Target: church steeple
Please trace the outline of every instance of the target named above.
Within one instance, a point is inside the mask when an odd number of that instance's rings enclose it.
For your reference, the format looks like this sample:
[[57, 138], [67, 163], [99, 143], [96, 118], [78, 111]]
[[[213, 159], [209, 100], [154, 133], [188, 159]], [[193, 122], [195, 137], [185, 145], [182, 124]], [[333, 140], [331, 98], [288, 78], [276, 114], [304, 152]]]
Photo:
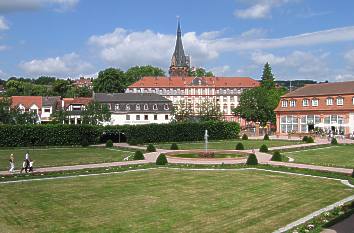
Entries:
[[172, 54], [171, 65], [169, 71], [170, 76], [188, 76], [188, 74], [190, 66], [189, 61], [189, 57], [185, 55], [182, 42], [182, 36], [180, 24], [180, 20], [178, 19], [177, 31], [177, 35], [175, 49], [173, 55]]

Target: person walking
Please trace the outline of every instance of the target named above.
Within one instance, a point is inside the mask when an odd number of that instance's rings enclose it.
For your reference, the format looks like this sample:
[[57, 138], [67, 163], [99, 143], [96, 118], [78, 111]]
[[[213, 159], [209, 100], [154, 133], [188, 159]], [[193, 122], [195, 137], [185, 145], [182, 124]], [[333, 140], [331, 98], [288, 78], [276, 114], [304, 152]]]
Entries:
[[28, 150], [25, 155], [26, 166], [25, 168], [26, 174], [30, 166], [30, 158]]
[[12, 173], [16, 170], [14, 170], [15, 168], [14, 161], [14, 157], [12, 153], [10, 156], [9, 163], [10, 161], [10, 167], [9, 172]]
[[20, 173], [24, 172], [23, 171], [24, 169], [27, 174], [27, 169], [26, 164], [27, 164], [25, 159], [24, 158], [22, 165], [22, 169], [21, 167]]

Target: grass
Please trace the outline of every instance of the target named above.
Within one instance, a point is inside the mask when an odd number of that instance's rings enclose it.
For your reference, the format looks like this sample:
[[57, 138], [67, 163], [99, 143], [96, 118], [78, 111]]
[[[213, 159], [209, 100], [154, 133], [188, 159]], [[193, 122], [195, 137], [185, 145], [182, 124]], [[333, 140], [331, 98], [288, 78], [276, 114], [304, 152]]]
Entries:
[[296, 163], [312, 164], [316, 165], [341, 167], [348, 168], [354, 168], [354, 145], [337, 145], [339, 146], [334, 146], [323, 148], [304, 150], [284, 153], [286, 154], [284, 155], [294, 158]]
[[10, 233], [23, 232], [23, 228], [28, 232], [171, 232], [271, 232], [312, 212], [353, 194], [354, 190], [348, 188], [337, 181], [323, 179], [249, 170], [245, 171], [186, 171], [158, 169], [155, 170], [87, 177], [81, 177], [63, 180], [35, 181], [24, 183], [0, 184], [0, 229]]
[[[239, 158], [246, 157], [245, 155], [237, 154], [229, 154], [215, 153], [213, 158]], [[169, 154], [168, 156], [174, 157], [185, 158], [202, 158], [198, 155], [200, 154], [192, 153], [186, 153], [184, 154]]]
[[114, 149], [114, 148], [109, 149], [105, 148], [91, 147], [84, 148], [80, 147], [74, 147], [70, 148], [37, 148], [33, 149], [28, 148], [18, 149], [20, 148], [6, 149], [0, 149], [0, 170], [7, 170], [9, 165], [8, 161], [11, 153], [13, 153], [15, 158], [15, 169], [20, 169], [26, 152], [28, 151], [31, 159], [35, 161], [34, 166], [35, 168], [42, 167], [58, 166], [73, 165], [81, 164], [98, 163], [109, 162], [122, 161], [124, 157], [132, 154], [132, 152]]
[[[302, 144], [304, 143], [300, 141], [278, 140], [224, 140], [222, 141], [209, 141], [208, 145], [208, 149], [217, 149], [234, 150], [236, 146], [236, 144], [240, 142], [244, 145], [245, 149], [259, 149], [262, 144], [266, 144], [268, 148], [289, 145], [298, 144]], [[199, 142], [184, 142], [178, 143], [177, 141], [177, 144], [181, 150], [196, 149], [204, 149], [205, 145], [203, 141]], [[159, 144], [155, 146], [162, 149], [170, 149], [171, 143], [162, 143], [164, 144]]]

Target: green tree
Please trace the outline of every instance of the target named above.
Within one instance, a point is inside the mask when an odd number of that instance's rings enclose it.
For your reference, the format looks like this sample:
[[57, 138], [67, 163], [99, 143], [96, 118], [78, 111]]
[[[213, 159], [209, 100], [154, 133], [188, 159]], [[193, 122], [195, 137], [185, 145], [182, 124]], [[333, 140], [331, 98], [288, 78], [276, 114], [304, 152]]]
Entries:
[[191, 69], [189, 72], [189, 76], [198, 77], [213, 77], [214, 75], [211, 71], [207, 71], [203, 68], [199, 67], [200, 68]]
[[33, 80], [34, 85], [35, 84], [42, 85], [53, 85], [57, 79], [54, 77], [45, 76], [42, 76], [38, 77], [39, 78]]
[[203, 102], [202, 102], [199, 108], [199, 117], [201, 121], [218, 121], [222, 120], [222, 117], [223, 115], [220, 110], [220, 106], [215, 102], [207, 100]]
[[69, 80], [65, 80], [59, 79], [55, 81], [52, 88], [56, 95], [62, 96], [66, 96], [66, 95], [69, 90], [71, 86], [71, 82]]
[[105, 93], [123, 93], [127, 86], [127, 80], [126, 80], [124, 72], [122, 70], [113, 68], [109, 68], [102, 71], [100, 71], [97, 78], [93, 80], [93, 88], [95, 92], [100, 93], [98, 92]]
[[4, 99], [0, 99], [0, 124], [10, 124], [11, 122], [11, 115], [10, 110], [11, 102], [9, 98], [2, 98]]
[[66, 110], [62, 109], [58, 109], [60, 110], [55, 110], [51, 116], [52, 123], [57, 124], [64, 124], [68, 122], [69, 122], [69, 114]]
[[126, 85], [128, 86], [134, 83], [142, 78], [142, 77], [147, 76], [165, 76], [165, 72], [160, 68], [149, 65], [145, 65], [147, 66], [135, 66], [130, 68], [125, 72], [126, 78]]
[[109, 106], [105, 104], [101, 104], [97, 102], [92, 102], [86, 106], [85, 111], [84, 109], [81, 113], [82, 119], [83, 124], [87, 124], [96, 125], [100, 124], [104, 122], [110, 121], [111, 117], [111, 113], [108, 107]]
[[271, 67], [268, 62], [264, 65], [263, 73], [261, 79], [261, 86], [267, 89], [271, 89], [275, 88], [274, 75], [273, 76]]
[[177, 105], [175, 105], [173, 109], [172, 114], [174, 116], [174, 120], [178, 122], [182, 122], [187, 121], [191, 119], [193, 115], [193, 111], [190, 105], [181, 100], [182, 101], [179, 101]]

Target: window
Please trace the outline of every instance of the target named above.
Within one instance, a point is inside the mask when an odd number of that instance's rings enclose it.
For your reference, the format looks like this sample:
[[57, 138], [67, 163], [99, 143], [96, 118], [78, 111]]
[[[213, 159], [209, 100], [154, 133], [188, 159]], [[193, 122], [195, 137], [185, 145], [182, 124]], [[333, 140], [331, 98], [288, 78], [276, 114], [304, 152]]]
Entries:
[[290, 107], [295, 107], [296, 105], [296, 101], [295, 100], [291, 100], [290, 103]]
[[47, 108], [45, 109], [44, 110], [45, 113], [50, 113], [50, 109]]
[[164, 110], [169, 110], [169, 108], [168, 104], [165, 104], [164, 106]]
[[294, 132], [298, 132], [298, 126], [299, 118], [297, 116], [285, 115], [286, 116], [281, 116], [280, 128], [282, 133], [286, 133], [296, 131]]
[[116, 104], [115, 106], [115, 110], [118, 111], [120, 108], [119, 104]]
[[286, 100], [282, 100], [281, 103], [282, 108], [283, 107], [287, 107], [288, 102]]
[[223, 98], [223, 102], [227, 102], [227, 97], [225, 95]]
[[235, 100], [234, 101], [234, 96], [231, 96], [230, 98], [230, 102], [234, 102]]
[[140, 110], [140, 104], [137, 104], [136, 106], [136, 110]]
[[157, 110], [158, 108], [157, 109], [157, 104], [154, 104], [153, 106], [153, 110]]
[[130, 115], [126, 115], [126, 120], [130, 120]]
[[168, 120], [169, 119], [169, 115], [165, 115], [165, 120]]
[[352, 99], [352, 103], [354, 106], [354, 96]]
[[326, 104], [329, 106], [333, 105], [333, 98], [327, 98], [326, 100]]
[[303, 106], [309, 106], [309, 100], [307, 99], [303, 99], [302, 104], [303, 102]]
[[128, 103], [126, 106], [126, 110], [130, 110], [130, 105]]
[[148, 105], [146, 104], [144, 104], [144, 110], [148, 110]]
[[140, 115], [136, 115], [136, 119], [137, 121], [140, 120]]
[[342, 104], [343, 106], [344, 101], [345, 100], [341, 97], [339, 97], [336, 99], [337, 105], [341, 106]]
[[154, 120], [157, 120], [157, 115], [154, 115]]
[[148, 120], [148, 115], [144, 115], [144, 120]]
[[317, 99], [312, 99], [312, 106], [317, 107], [318, 105], [319, 100]]
[[223, 107], [223, 113], [227, 113], [227, 108], [228, 108], [227, 104], [224, 104]]

